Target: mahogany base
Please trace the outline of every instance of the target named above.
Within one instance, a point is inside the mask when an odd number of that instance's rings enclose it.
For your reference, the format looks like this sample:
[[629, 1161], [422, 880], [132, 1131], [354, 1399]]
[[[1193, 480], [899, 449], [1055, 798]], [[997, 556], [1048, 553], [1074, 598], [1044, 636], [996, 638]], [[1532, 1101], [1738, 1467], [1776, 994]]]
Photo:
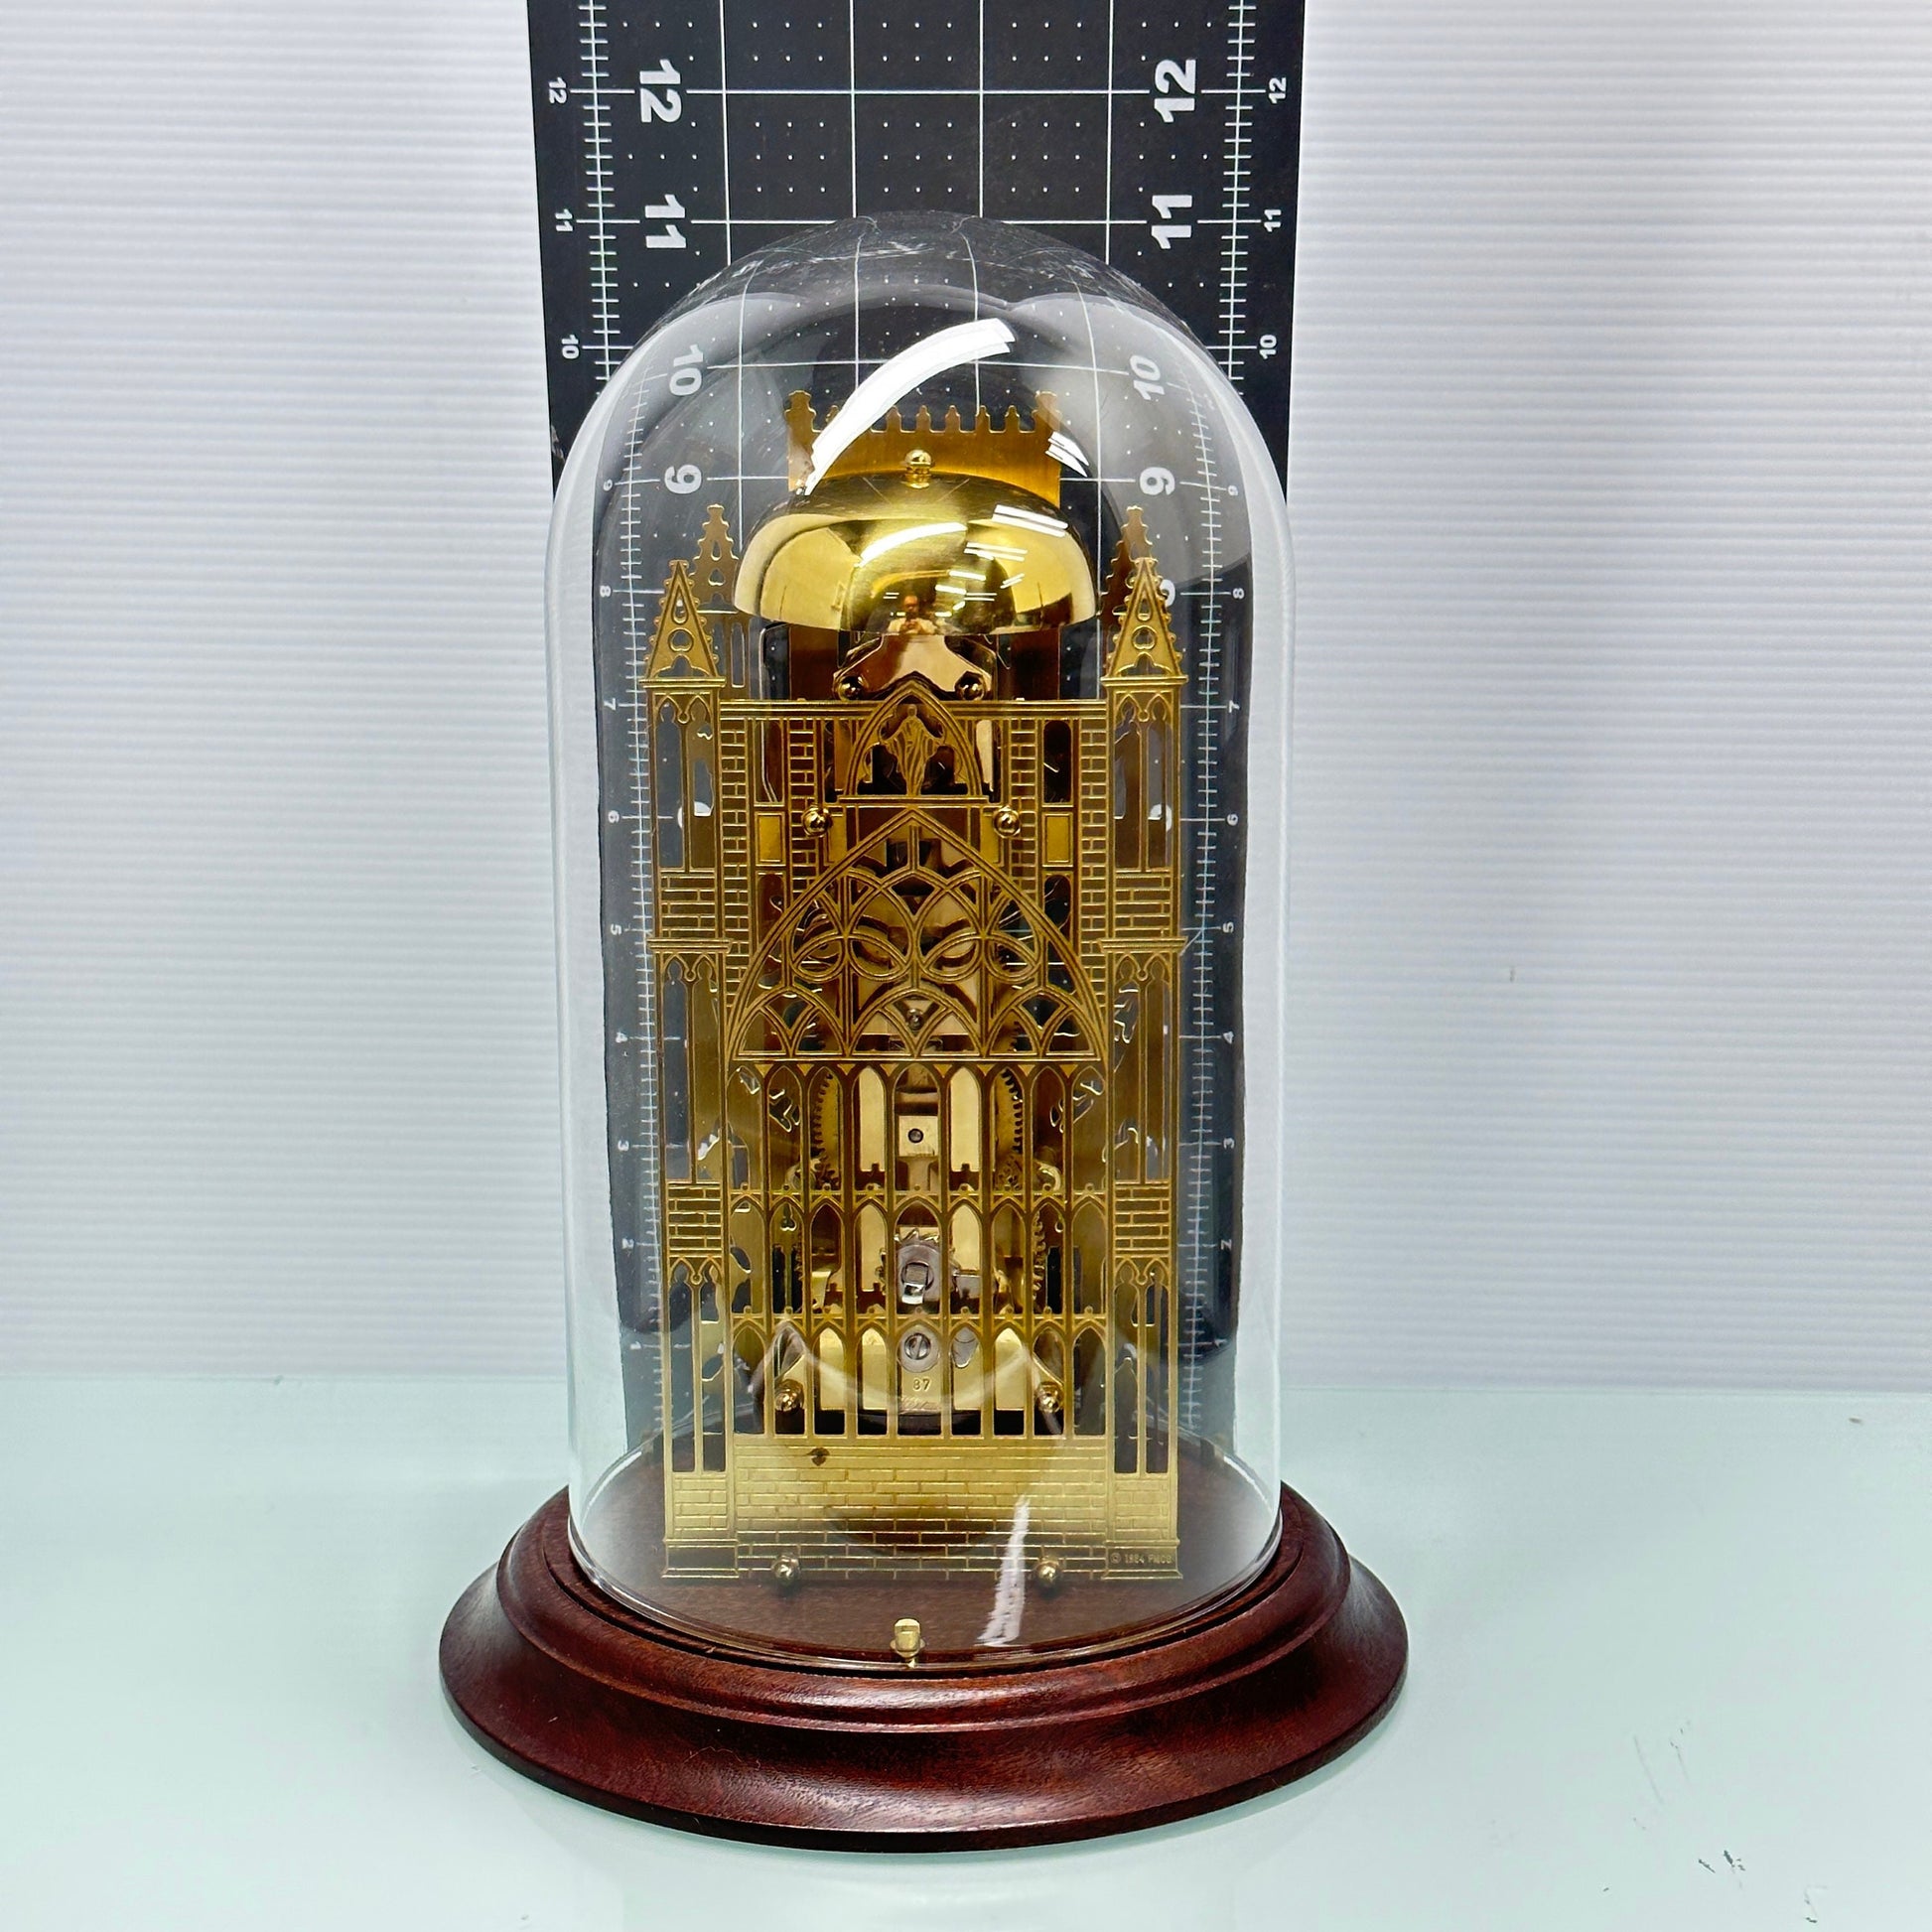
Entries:
[[864, 1669], [761, 1655], [678, 1632], [615, 1602], [591, 1586], [569, 1550], [565, 1496], [547, 1502], [453, 1608], [440, 1644], [444, 1683], [466, 1727], [500, 1759], [564, 1793], [668, 1825], [737, 1837], [841, 1849], [937, 1850], [1012, 1846], [1098, 1836], [1212, 1810], [1286, 1783], [1339, 1754], [1371, 1727], [1393, 1701], [1405, 1672], [1407, 1632], [1393, 1599], [1300, 1496], [1283, 1489], [1283, 1534], [1273, 1561], [1243, 1588], [1138, 1645], [1068, 1660], [1037, 1657], [1012, 1667]]

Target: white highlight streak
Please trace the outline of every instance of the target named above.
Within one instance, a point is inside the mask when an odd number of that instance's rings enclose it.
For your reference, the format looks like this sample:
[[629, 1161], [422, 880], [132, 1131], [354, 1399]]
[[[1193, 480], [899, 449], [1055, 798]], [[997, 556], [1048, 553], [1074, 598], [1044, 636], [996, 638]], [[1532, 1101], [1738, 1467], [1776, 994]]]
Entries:
[[1006, 1647], [1019, 1641], [1025, 1604], [1025, 1548], [1031, 1517], [1031, 1498], [1023, 1496], [1016, 1506], [1014, 1520], [997, 1579], [992, 1611], [978, 1641], [983, 1646]]
[[889, 360], [858, 384], [852, 395], [816, 438], [806, 489], [814, 488], [837, 458], [896, 403], [920, 384], [950, 368], [1007, 352], [1016, 339], [1011, 328], [997, 319], [959, 324], [934, 333]]

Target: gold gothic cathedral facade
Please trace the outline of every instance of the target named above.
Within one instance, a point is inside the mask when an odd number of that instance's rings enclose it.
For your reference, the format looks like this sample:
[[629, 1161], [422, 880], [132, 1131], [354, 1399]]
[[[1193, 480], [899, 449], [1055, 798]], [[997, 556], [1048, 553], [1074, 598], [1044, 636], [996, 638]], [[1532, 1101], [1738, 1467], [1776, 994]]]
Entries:
[[[792, 495], [736, 557], [721, 508], [712, 507], [694, 560], [672, 565], [640, 674], [653, 792], [650, 969], [659, 1044], [665, 1563], [668, 1573], [719, 1577], [790, 1558], [834, 1573], [998, 1562], [1023, 1499], [1033, 1546], [1084, 1574], [1173, 1574], [1176, 1550], [1176, 1196], [1180, 663], [1158, 569], [1134, 511], [1103, 587], [1059, 510], [1062, 452], [1048, 395], [1032, 421], [893, 416], [849, 439], [799, 394], [789, 408]], [[1064, 696], [1063, 633], [1097, 619], [1099, 696]], [[769, 672], [756, 671], [755, 618], [783, 625]]]

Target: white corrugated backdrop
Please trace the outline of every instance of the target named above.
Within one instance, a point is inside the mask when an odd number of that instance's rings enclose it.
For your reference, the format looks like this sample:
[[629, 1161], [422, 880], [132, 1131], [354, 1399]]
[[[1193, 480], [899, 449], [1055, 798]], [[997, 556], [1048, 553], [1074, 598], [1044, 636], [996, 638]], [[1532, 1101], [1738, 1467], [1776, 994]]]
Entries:
[[[1527, 0], [1311, 0], [1293, 499], [1300, 565], [1289, 1373], [1300, 1381], [1932, 1384], [1932, 10], [1900, 0], [1535, 6]], [[522, 0], [4, 4], [0, 3], [0, 1369], [554, 1371], [561, 1357], [540, 579], [548, 484]]]

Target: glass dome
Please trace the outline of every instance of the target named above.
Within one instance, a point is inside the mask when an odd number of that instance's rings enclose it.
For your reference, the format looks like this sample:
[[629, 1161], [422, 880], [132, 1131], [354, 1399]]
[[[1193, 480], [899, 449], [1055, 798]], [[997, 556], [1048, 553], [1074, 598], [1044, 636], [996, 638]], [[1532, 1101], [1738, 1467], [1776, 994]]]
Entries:
[[675, 309], [608, 385], [568, 461], [552, 526], [549, 615], [565, 1086], [575, 1552], [611, 1596], [725, 1645], [890, 1670], [918, 1657], [964, 1667], [1135, 1639], [1240, 1584], [1269, 1556], [1278, 1530], [1279, 1122], [1291, 593], [1286, 518], [1276, 470], [1240, 402], [1199, 345], [1155, 300], [1100, 262], [1028, 230], [950, 216], [828, 226], [742, 259]]

